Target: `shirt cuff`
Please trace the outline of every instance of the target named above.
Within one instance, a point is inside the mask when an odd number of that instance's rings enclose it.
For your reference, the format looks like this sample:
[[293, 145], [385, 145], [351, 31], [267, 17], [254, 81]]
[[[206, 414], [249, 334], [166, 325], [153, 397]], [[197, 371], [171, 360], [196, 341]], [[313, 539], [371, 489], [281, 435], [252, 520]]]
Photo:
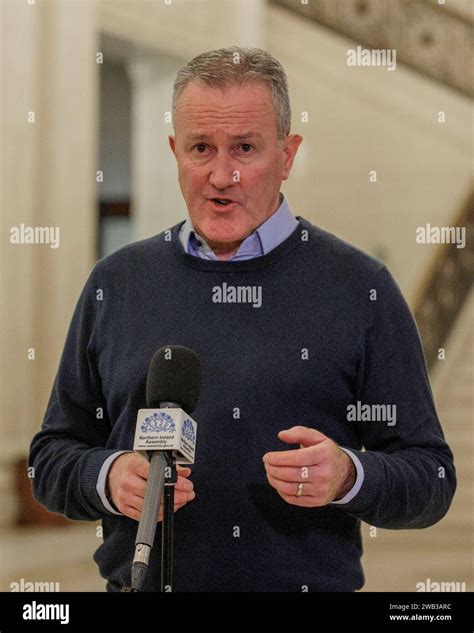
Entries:
[[106, 485], [108, 472], [112, 464], [119, 455], [133, 451], [124, 450], [112, 453], [104, 462], [99, 472], [96, 486], [96, 490], [104, 507], [111, 513], [122, 516], [122, 513], [116, 510], [111, 504], [107, 498], [106, 493]]
[[355, 454], [348, 449], [342, 447], [338, 447], [346, 452], [353, 462], [356, 470], [356, 479], [354, 485], [344, 497], [336, 501], [331, 502], [331, 504], [346, 504], [350, 502], [358, 493], [361, 487], [364, 480], [364, 470], [361, 462]]

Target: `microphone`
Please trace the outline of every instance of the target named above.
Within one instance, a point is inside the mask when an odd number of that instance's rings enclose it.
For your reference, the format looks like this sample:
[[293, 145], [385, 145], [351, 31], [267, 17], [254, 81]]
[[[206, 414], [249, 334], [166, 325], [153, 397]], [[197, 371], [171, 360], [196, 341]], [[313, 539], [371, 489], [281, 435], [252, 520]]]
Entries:
[[[178, 463], [190, 464], [194, 462], [194, 455], [197, 427], [196, 423], [188, 414], [193, 412], [198, 402], [201, 378], [200, 363], [196, 354], [185, 346], [171, 345], [159, 349], [154, 355], [149, 366], [146, 385], [146, 399], [149, 409], [139, 409], [135, 435], [134, 450], [152, 452], [143, 506], [135, 543], [135, 553], [132, 565], [131, 578], [131, 591], [139, 591], [146, 575], [156, 530], [158, 513], [164, 487], [165, 471], [168, 465], [174, 465], [174, 459]], [[172, 506], [167, 508], [171, 513], [171, 519], [174, 510]]]

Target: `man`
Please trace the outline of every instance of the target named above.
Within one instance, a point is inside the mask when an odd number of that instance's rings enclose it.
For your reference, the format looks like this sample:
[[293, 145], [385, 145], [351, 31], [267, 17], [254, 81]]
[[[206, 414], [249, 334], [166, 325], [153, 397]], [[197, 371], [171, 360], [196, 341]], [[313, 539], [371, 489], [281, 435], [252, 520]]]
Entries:
[[[199, 55], [178, 73], [173, 94], [174, 134], [168, 139], [178, 164], [179, 182], [190, 217], [157, 236], [128, 246], [97, 263], [84, 289], [74, 315], [42, 429], [32, 441], [30, 462], [35, 468], [34, 495], [50, 509], [74, 519], [103, 520], [104, 542], [94, 556], [111, 592], [130, 584], [130, 568], [148, 471], [148, 460], [131, 450], [137, 410], [145, 405], [146, 370], [155, 351], [164, 345], [181, 344], [193, 349], [202, 360], [203, 378], [200, 399], [194, 415], [199, 424], [196, 464], [179, 472], [175, 509], [175, 591], [353, 591], [362, 587], [360, 520], [385, 528], [422, 528], [436, 523], [448, 510], [456, 484], [451, 452], [445, 442], [435, 410], [416, 326], [398, 287], [383, 264], [292, 213], [279, 187], [288, 177], [302, 137], [289, 131], [291, 115], [286, 76], [280, 63], [263, 50], [232, 47]], [[160, 591], [160, 523], [144, 591]]]

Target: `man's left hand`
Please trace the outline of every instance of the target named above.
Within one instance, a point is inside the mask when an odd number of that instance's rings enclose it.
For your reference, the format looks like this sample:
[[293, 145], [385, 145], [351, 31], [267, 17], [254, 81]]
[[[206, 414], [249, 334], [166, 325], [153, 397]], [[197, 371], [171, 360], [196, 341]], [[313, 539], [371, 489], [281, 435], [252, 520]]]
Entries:
[[353, 487], [356, 477], [356, 472], [352, 459], [332, 440], [317, 430], [302, 426], [295, 426], [288, 430], [279, 432], [278, 437], [283, 441], [290, 444], [301, 444], [299, 449], [271, 452], [265, 454], [263, 459], [268, 481], [271, 485], [285, 501], [293, 505], [304, 507], [321, 507], [343, 497]]

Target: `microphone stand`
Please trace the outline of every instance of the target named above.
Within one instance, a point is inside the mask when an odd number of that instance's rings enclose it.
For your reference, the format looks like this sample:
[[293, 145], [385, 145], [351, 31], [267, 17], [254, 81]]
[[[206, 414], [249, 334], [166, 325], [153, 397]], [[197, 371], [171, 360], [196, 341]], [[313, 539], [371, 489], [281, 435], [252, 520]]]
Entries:
[[[173, 538], [174, 516], [174, 486], [178, 478], [175, 457], [172, 451], [151, 451], [150, 465], [146, 490], [135, 545], [135, 553], [132, 565], [131, 576], [131, 586], [124, 586], [120, 591], [125, 592], [140, 592], [148, 570], [149, 560], [155, 537], [157, 516], [162, 494], [163, 494], [163, 506], [161, 568], [161, 592], [172, 592], [173, 574]], [[180, 408], [178, 404], [170, 402], [161, 402], [159, 408]]]
[[[132, 568], [132, 585], [121, 588], [121, 592], [136, 592], [140, 590], [148, 570], [149, 558], [153, 544], [156, 527], [156, 518], [162, 494], [163, 494], [162, 544], [161, 559], [161, 592], [172, 592], [173, 582], [174, 487], [178, 477], [175, 458], [173, 451], [154, 451], [151, 455], [149, 475], [149, 480], [158, 483], [146, 490], [144, 506], [152, 507], [152, 511], [148, 513], [149, 520], [145, 522], [140, 522], [136, 541], [137, 545]], [[163, 469], [162, 462], [166, 464]]]
[[165, 455], [167, 463], [165, 470], [165, 476], [163, 502], [162, 541], [161, 564], [161, 592], [171, 592], [173, 589], [173, 574], [174, 510], [174, 487], [178, 478], [175, 458], [172, 451], [165, 451]]

